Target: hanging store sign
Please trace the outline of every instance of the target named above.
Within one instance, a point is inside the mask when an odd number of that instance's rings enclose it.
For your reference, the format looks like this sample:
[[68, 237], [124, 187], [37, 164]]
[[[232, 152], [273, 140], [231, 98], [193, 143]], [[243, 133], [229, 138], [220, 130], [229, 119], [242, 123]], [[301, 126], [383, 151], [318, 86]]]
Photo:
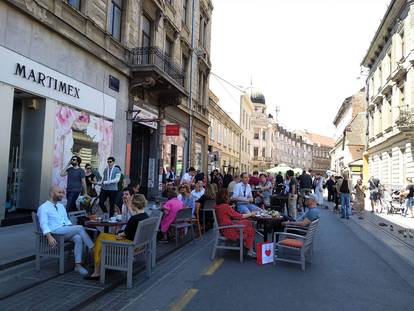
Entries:
[[180, 134], [180, 125], [176, 124], [167, 124], [166, 127], [166, 136], [179, 136]]
[[157, 123], [158, 115], [140, 107], [136, 105], [134, 105], [134, 111], [136, 111], [136, 115], [134, 117], [135, 121], [139, 123], [154, 129], [157, 129], [158, 127]]

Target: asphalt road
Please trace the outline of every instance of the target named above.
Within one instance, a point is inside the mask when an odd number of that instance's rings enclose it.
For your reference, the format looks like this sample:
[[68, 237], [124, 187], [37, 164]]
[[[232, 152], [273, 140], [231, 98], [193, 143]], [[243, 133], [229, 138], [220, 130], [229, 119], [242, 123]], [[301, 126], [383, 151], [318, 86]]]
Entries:
[[213, 262], [208, 260], [212, 245], [205, 241], [197, 243], [196, 247], [189, 245], [175, 262], [160, 268], [159, 273], [163, 275], [162, 280], [144, 284], [140, 295], [129, 300], [128, 304], [123, 306], [121, 310], [261, 310], [348, 310], [352, 311], [407, 310], [414, 310], [414, 289], [395, 271], [392, 263], [384, 260], [350, 229], [350, 223], [340, 220], [332, 212], [322, 211], [320, 226], [315, 242], [314, 262], [303, 273], [298, 264], [278, 263], [276, 267], [272, 265], [258, 266], [254, 260], [248, 259], [242, 264], [238, 263], [238, 254], [230, 251], [220, 253], [218, 258]]

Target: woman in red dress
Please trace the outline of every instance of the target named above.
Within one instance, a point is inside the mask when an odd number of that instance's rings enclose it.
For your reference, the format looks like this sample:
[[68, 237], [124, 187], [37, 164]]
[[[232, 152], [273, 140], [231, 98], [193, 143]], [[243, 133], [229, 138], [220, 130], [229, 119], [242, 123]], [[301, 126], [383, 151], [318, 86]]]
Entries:
[[[219, 227], [220, 226], [235, 225], [243, 225], [243, 241], [244, 247], [248, 249], [247, 255], [251, 257], [257, 256], [253, 250], [253, 245], [255, 237], [255, 232], [251, 220], [245, 219], [254, 215], [254, 213], [241, 214], [232, 209], [228, 203], [229, 201], [229, 195], [227, 189], [223, 189], [218, 192], [216, 199], [216, 203], [215, 210]], [[238, 228], [229, 228], [221, 230], [222, 234], [227, 238], [231, 240], [239, 240], [240, 232]], [[233, 220], [239, 220], [238, 222], [234, 222]]]

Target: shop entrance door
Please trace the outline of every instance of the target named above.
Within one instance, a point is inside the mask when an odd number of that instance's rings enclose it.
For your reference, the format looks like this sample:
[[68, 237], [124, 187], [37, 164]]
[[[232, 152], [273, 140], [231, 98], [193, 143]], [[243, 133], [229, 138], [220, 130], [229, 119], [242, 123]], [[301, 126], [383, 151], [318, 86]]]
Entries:
[[140, 192], [146, 196], [148, 195], [148, 177], [149, 155], [150, 148], [151, 128], [145, 126], [138, 123], [133, 123], [132, 139], [131, 150], [131, 165], [130, 178], [132, 182], [136, 182], [140, 184]]
[[45, 117], [45, 107], [44, 100], [33, 98], [33, 95], [16, 91], [13, 105], [12, 128], [10, 142], [10, 149], [8, 163], [8, 176], [6, 200], [6, 212], [8, 217], [16, 211], [28, 211], [36, 209], [39, 205], [41, 179], [43, 140]]

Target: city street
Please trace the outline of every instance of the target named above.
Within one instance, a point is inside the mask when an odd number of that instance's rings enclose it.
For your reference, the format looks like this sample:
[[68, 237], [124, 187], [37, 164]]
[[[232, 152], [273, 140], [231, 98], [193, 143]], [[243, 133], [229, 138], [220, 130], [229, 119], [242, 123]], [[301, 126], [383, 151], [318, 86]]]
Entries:
[[[211, 243], [205, 238], [195, 246], [189, 245], [182, 251], [178, 259], [162, 264], [156, 273], [158, 280], [152, 279], [139, 285], [138, 290], [134, 289], [134, 293], [123, 293], [121, 289], [117, 294], [110, 294], [92, 304], [86, 310], [103, 310], [109, 305], [128, 310], [300, 310], [311, 310], [412, 310], [412, 298], [414, 294], [414, 284], [413, 263], [406, 262], [364, 229], [355, 217], [348, 221], [343, 221], [330, 211], [323, 211], [319, 230], [315, 243], [315, 254], [314, 261], [303, 273], [298, 265], [278, 263], [276, 267], [272, 265], [258, 266], [253, 259], [247, 259], [243, 264], [239, 264], [237, 253], [225, 252], [213, 262], [208, 260], [211, 250]], [[381, 249], [370, 248], [374, 244]]]
[[[414, 1], [398, 0], [329, 1], [323, 0], [0, 0], [0, 157], [3, 161], [0, 171], [0, 311], [194, 311], [254, 311], [269, 310], [306, 311], [414, 311]], [[242, 247], [245, 261], [240, 264]]]

